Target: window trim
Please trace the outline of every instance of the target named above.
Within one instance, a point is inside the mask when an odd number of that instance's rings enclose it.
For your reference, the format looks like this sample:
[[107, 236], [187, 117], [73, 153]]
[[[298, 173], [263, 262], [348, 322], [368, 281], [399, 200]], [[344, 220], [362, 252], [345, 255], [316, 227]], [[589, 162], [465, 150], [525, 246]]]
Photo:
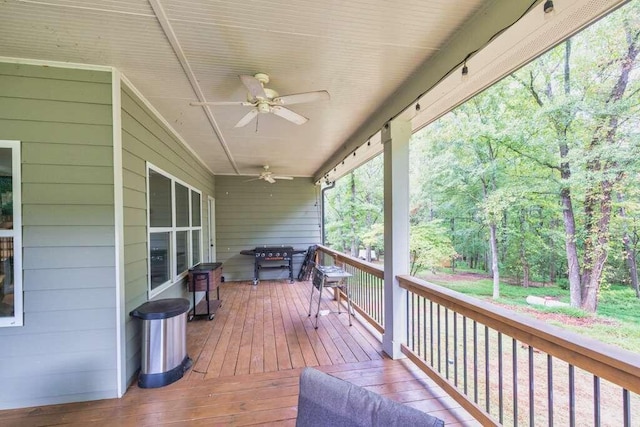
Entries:
[[[153, 298], [179, 282], [188, 275], [188, 269], [195, 265], [193, 261], [193, 254], [192, 231], [198, 231], [200, 234], [200, 255], [202, 251], [202, 220], [199, 226], [192, 225], [192, 192], [200, 194], [200, 211], [202, 211], [202, 192], [196, 188], [149, 162], [146, 162], [147, 219], [147, 275], [148, 295], [149, 299]], [[149, 175], [150, 171], [157, 173], [170, 180], [171, 184], [170, 188], [171, 194], [171, 211], [172, 215], [171, 226], [152, 227], [150, 221], [150, 186]], [[166, 233], [168, 231], [170, 236], [169, 241], [170, 247], [168, 253], [169, 261], [169, 280], [152, 289], [151, 278], [151, 247], [150, 242], [152, 233]], [[188, 207], [189, 225], [185, 227], [176, 225], [177, 220], [176, 215], [176, 183], [188, 189]], [[186, 256], [187, 268], [181, 272], [177, 272], [177, 241], [176, 232], [187, 231]]]
[[13, 273], [14, 287], [14, 316], [10, 317], [0, 317], [0, 327], [24, 326], [24, 304], [22, 260], [22, 206], [21, 195], [22, 191], [21, 172], [21, 142], [16, 140], [0, 140], [0, 148], [12, 148], [12, 180], [13, 222], [13, 230], [0, 230], [0, 237], [13, 237], [14, 263]]

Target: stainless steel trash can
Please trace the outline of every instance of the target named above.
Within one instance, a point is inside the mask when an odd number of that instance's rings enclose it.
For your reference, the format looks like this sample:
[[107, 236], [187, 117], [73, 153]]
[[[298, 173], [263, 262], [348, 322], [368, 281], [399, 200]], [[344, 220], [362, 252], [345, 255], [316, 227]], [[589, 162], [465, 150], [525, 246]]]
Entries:
[[161, 387], [173, 383], [182, 377], [185, 371], [191, 367], [192, 361], [187, 355], [186, 344], [186, 317], [190, 307], [189, 300], [180, 298], [174, 298], [146, 302], [135, 309], [129, 315], [142, 320], [142, 351], [141, 370], [138, 380], [138, 385], [142, 388], [152, 388]]

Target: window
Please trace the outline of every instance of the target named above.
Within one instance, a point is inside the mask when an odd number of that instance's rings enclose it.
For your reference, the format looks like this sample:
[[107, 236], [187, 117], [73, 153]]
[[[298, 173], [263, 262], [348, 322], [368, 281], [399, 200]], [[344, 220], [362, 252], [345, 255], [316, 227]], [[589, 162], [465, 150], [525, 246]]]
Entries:
[[21, 252], [21, 212], [20, 145], [19, 141], [0, 141], [0, 326], [23, 326], [23, 306]]
[[189, 267], [198, 264], [201, 260], [201, 193], [167, 173], [148, 163], [147, 173], [148, 191], [148, 206], [149, 226], [148, 231], [149, 253], [149, 288], [150, 298], [166, 289], [186, 275]]

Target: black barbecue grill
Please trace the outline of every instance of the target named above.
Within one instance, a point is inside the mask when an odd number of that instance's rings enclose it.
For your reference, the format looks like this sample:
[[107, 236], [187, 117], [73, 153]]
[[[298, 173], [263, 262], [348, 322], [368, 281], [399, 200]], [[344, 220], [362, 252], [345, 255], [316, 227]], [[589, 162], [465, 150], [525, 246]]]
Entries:
[[[240, 253], [244, 255], [254, 256], [254, 277], [253, 284], [257, 285], [259, 281], [259, 271], [265, 269], [289, 269], [289, 281], [293, 284], [293, 256], [299, 254], [305, 253], [305, 250], [295, 250], [290, 246], [266, 246], [262, 247], [256, 247], [255, 249], [243, 250]], [[286, 262], [288, 264], [274, 264], [278, 261]]]

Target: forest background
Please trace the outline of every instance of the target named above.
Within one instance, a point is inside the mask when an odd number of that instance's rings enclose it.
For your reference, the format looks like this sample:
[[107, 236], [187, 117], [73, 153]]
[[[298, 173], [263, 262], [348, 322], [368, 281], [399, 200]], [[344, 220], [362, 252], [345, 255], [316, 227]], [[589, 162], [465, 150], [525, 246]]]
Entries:
[[[551, 50], [413, 135], [410, 145], [410, 220], [411, 274], [420, 276], [441, 271], [461, 270], [483, 272], [489, 276], [491, 297], [499, 299], [506, 283], [525, 287], [542, 285], [566, 290], [566, 298], [571, 306], [589, 314], [597, 311], [603, 290], [622, 289], [616, 298], [639, 301], [640, 295], [637, 266], [640, 231], [640, 0], [634, 0]], [[337, 181], [334, 189], [326, 193], [325, 237], [327, 245], [337, 250], [370, 259], [372, 252], [383, 253], [383, 166], [381, 155]], [[640, 312], [640, 302], [633, 309]]]

